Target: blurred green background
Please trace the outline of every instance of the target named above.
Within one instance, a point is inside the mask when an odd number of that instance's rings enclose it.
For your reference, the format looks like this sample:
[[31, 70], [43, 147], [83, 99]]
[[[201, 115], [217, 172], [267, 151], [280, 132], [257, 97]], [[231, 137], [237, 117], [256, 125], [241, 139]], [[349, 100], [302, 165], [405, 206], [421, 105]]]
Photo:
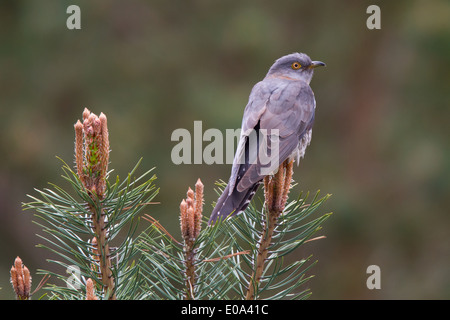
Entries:
[[[18, 254], [34, 275], [33, 289], [41, 278], [34, 274], [38, 268], [52, 268], [45, 260], [50, 252], [34, 247], [42, 241], [35, 235], [41, 231], [33, 222], [32, 212], [22, 210], [21, 205], [36, 188], [43, 189], [50, 182], [65, 186], [58, 156], [69, 163], [73, 162], [74, 137], [73, 126], [86, 106], [95, 114], [106, 113], [109, 125], [113, 174], [124, 178], [141, 156], [141, 172], [155, 166], [161, 204], [152, 206], [147, 211], [175, 235], [179, 234], [178, 206], [188, 187], [193, 186], [199, 176], [204, 183], [206, 191], [205, 215], [209, 216], [215, 199], [214, 181], [228, 178], [231, 165], [174, 165], [171, 161], [171, 132], [180, 127], [193, 132], [194, 120], [203, 120], [203, 128], [238, 128], [252, 86], [264, 77], [275, 58], [298, 50], [327, 63], [327, 68], [318, 69], [311, 84], [317, 99], [316, 119], [312, 143], [294, 177], [299, 184], [294, 192], [319, 190], [333, 195], [320, 212], [334, 212], [321, 232], [327, 239], [308, 243], [298, 252], [299, 258], [311, 254], [319, 262], [310, 272], [316, 276], [307, 284], [313, 292], [312, 299], [450, 299], [450, 196], [449, 102], [450, 70], [450, 1], [331, 1], [212, 1], [204, 0], [182, 1], [92, 1], [0, 1], [0, 151], [0, 299], [14, 299], [8, 272]], [[375, 3], [381, 7], [381, 30], [366, 29], [367, 7]], [[67, 8], [72, 3], [81, 7], [81, 30], [66, 29]], [[366, 268], [373, 264], [381, 267], [381, 290], [368, 290]]]

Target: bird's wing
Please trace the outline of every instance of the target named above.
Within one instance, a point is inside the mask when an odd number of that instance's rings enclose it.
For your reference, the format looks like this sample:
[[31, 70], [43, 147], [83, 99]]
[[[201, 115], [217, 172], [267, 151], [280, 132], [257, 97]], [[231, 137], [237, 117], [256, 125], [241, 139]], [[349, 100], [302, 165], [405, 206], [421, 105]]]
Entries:
[[[239, 192], [249, 189], [256, 183], [260, 181], [263, 177], [276, 170], [281, 163], [287, 159], [298, 146], [299, 140], [313, 126], [315, 102], [313, 93], [309, 85], [304, 82], [274, 79], [266, 79], [256, 85], [252, 91], [248, 104], [244, 112], [241, 135], [232, 170], [232, 174], [230, 178], [230, 191], [235, 185]], [[272, 134], [278, 134], [278, 143], [263, 143], [264, 136], [258, 133], [267, 133], [267, 137]], [[252, 147], [250, 132], [256, 133], [257, 148]], [[268, 155], [265, 162], [260, 161], [259, 155]], [[271, 131], [274, 129], [279, 131]]]
[[249, 137], [252, 133], [255, 133], [255, 128], [266, 110], [268, 101], [270, 96], [270, 90], [267, 90], [267, 85], [265, 85], [264, 80], [257, 83], [253, 88], [250, 94], [248, 103], [244, 111], [244, 115], [242, 121], [240, 137], [234, 159], [230, 178], [228, 183], [230, 195], [233, 191], [236, 183], [239, 169], [240, 171], [241, 165], [245, 163], [245, 150], [248, 143]]

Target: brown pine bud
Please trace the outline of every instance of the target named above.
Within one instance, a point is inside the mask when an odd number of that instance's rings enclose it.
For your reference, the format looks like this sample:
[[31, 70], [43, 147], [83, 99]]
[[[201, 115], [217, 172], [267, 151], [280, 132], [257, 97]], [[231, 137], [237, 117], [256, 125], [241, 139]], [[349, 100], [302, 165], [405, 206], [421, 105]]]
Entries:
[[180, 208], [180, 223], [181, 233], [183, 237], [183, 238], [186, 242], [190, 238], [189, 234], [188, 219], [188, 207], [187, 203], [184, 199], [181, 201]]
[[80, 179], [84, 184], [83, 179], [84, 176], [82, 171], [83, 169], [83, 127], [82, 123], [78, 120], [74, 126], [75, 130], [75, 160], [77, 169], [77, 173]]
[[98, 300], [98, 297], [95, 295], [94, 286], [93, 282], [91, 278], [88, 278], [86, 282], [86, 300]]
[[196, 240], [200, 233], [201, 227], [202, 214], [203, 202], [203, 185], [200, 179], [198, 179], [195, 188], [195, 193], [189, 186], [186, 199], [183, 199], [180, 205], [180, 212], [181, 232], [184, 239], [186, 243], [190, 241], [190, 245]]
[[83, 119], [83, 120], [87, 120], [90, 114], [90, 111], [86, 108], [85, 108], [82, 115]]
[[29, 271], [27, 267], [23, 265], [22, 261], [19, 256], [15, 260], [10, 272], [11, 276], [11, 283], [15, 292], [17, 300], [27, 300], [30, 298], [31, 284], [31, 276]]
[[106, 187], [106, 177], [108, 170], [109, 156], [110, 148], [107, 125], [107, 118], [102, 112], [99, 117], [85, 108], [83, 112], [83, 122], [78, 121], [74, 126], [76, 135], [75, 144], [75, 158], [77, 169], [77, 173], [84, 186], [94, 195], [101, 199], [104, 198]]
[[197, 238], [200, 232], [201, 228], [202, 217], [203, 201], [203, 196], [204, 186], [199, 178], [195, 186], [195, 213], [194, 211], [195, 217], [194, 216], [195, 224], [195, 238]]

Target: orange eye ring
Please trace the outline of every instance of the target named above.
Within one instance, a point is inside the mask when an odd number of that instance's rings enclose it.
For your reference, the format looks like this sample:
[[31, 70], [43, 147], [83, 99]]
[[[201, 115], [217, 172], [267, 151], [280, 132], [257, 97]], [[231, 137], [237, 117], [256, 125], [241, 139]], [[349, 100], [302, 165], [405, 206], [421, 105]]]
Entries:
[[300, 63], [298, 62], [294, 62], [293, 64], [292, 62], [291, 68], [295, 70], [297, 70], [301, 68], [302, 67]]

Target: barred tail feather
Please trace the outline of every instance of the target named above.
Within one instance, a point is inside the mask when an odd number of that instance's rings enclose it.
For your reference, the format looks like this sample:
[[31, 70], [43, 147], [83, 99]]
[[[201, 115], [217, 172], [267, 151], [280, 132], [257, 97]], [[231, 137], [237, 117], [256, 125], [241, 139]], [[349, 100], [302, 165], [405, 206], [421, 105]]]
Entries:
[[250, 202], [254, 196], [261, 182], [258, 182], [248, 189], [241, 192], [238, 192], [235, 188], [231, 194], [229, 194], [229, 186], [226, 187], [222, 194], [219, 198], [215, 207], [212, 212], [209, 222], [209, 224], [215, 223], [219, 219], [223, 220], [231, 216], [233, 216], [244, 211], [248, 206]]

